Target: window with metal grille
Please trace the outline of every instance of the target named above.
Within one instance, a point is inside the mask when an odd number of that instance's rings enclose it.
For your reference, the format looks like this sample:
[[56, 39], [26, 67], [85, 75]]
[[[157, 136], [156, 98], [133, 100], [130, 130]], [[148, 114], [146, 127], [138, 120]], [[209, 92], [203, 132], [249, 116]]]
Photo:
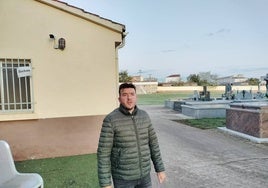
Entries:
[[0, 112], [25, 111], [33, 111], [32, 89], [31, 68], [31, 59], [12, 59], [0, 58]]

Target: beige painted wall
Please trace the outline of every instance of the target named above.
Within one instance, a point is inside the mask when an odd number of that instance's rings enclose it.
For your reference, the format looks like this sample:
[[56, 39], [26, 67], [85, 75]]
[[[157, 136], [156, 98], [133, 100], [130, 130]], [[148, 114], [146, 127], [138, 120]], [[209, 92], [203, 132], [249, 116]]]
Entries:
[[[34, 104], [34, 114], [19, 114], [5, 115], [1, 114], [1, 120], [64, 117], [76, 116], [99, 115], [106, 114], [117, 106], [118, 69], [117, 56], [117, 51], [115, 48], [115, 42], [122, 42], [122, 25], [111, 22], [85, 13], [78, 9], [73, 8], [57, 2], [47, 0], [41, 1], [51, 3], [56, 6], [65, 9], [65, 12], [34, 0], [9, 0], [7, 1], [0, 1], [0, 21], [1, 25], [0, 46], [0, 58], [28, 58], [32, 60], [33, 72], [32, 76], [33, 82]], [[55, 35], [57, 40], [62, 37], [66, 39], [66, 50], [53, 49], [54, 43], [49, 37], [49, 33]], [[72, 11], [72, 15], [66, 11], [67, 10]], [[88, 20], [93, 19], [94, 23]], [[94, 22], [100, 22], [98, 25]]]
[[[114, 43], [121, 44], [124, 25], [86, 13], [80, 9], [68, 6], [66, 4], [50, 0], [0, 0], [0, 22], [1, 26], [0, 43], [0, 58], [31, 59], [33, 69], [32, 74], [34, 109], [33, 113], [0, 113], [0, 139], [6, 140], [11, 146], [12, 152], [15, 160], [21, 160], [95, 153], [97, 148], [99, 134], [104, 116], [118, 106], [117, 94], [118, 86], [118, 49]], [[65, 50], [54, 49], [54, 41], [49, 38], [49, 34], [56, 36], [56, 40], [62, 37], [67, 41]]]

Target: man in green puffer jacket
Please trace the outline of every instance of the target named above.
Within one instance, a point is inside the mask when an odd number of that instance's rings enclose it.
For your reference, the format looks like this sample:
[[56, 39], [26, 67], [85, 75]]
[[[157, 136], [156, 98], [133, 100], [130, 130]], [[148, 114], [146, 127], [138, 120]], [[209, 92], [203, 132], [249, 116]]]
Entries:
[[165, 171], [161, 156], [158, 140], [150, 119], [147, 113], [136, 106], [137, 97], [136, 96], [136, 87], [132, 84], [125, 83], [120, 85], [119, 90], [119, 97], [120, 107], [116, 109], [106, 116], [103, 123], [100, 135], [97, 153], [98, 163], [98, 174], [100, 186], [104, 188], [112, 188], [111, 178], [113, 178], [113, 183], [115, 188], [151, 188], [152, 186], [150, 175], [151, 167], [151, 159], [153, 162], [154, 166], [159, 182], [162, 183], [166, 178]]

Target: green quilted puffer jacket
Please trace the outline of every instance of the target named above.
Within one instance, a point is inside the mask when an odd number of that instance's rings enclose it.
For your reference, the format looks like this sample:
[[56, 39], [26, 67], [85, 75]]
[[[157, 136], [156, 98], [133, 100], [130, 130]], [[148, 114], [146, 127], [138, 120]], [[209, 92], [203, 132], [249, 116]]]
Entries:
[[149, 174], [151, 170], [151, 164], [150, 160], [152, 159], [154, 166], [156, 172], [160, 172], [165, 171], [161, 156], [157, 137], [148, 114], [144, 111], [136, 107], [131, 115], [121, 104], [120, 107], [116, 109], [108, 115], [104, 119], [101, 131], [97, 153], [98, 163], [98, 174], [100, 186], [103, 187], [111, 185], [111, 176], [116, 179], [131, 180], [142, 178]]

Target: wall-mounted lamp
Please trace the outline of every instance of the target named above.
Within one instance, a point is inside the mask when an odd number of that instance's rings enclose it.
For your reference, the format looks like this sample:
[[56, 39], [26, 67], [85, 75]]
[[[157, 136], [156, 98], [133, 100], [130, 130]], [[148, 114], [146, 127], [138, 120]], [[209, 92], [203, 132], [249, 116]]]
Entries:
[[55, 39], [55, 36], [53, 34], [49, 34], [50, 39]]
[[60, 38], [58, 41], [58, 48], [62, 50], [64, 50], [66, 45], [66, 42], [64, 38]]
[[56, 44], [56, 38], [53, 34], [49, 34], [49, 38], [53, 40], [54, 40], [54, 49], [59, 49], [64, 50], [66, 46], [66, 40], [64, 38], [60, 38], [58, 41], [58, 44]]

